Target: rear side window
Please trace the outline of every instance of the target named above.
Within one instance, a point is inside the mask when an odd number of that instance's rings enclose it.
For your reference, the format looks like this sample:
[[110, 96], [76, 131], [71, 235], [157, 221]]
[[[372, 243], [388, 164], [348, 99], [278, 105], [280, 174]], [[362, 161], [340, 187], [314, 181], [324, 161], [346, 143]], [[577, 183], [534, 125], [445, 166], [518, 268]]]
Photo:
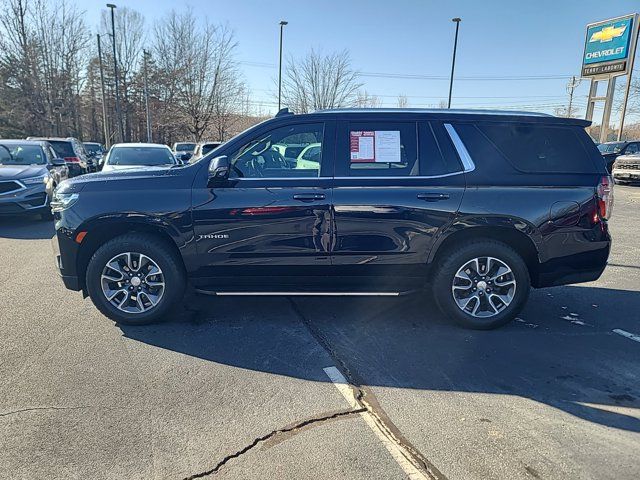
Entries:
[[593, 163], [579, 138], [575, 127], [504, 123], [481, 123], [476, 126], [481, 132], [517, 170], [530, 173], [582, 173], [594, 171]]
[[398, 123], [386, 122], [351, 122], [348, 127], [349, 163], [348, 176], [370, 176], [374, 177], [419, 175], [419, 164], [417, 160], [417, 139], [415, 122]]
[[420, 157], [420, 175], [427, 176], [439, 176], [462, 171], [463, 169], [458, 159], [451, 141], [442, 124], [438, 122], [428, 122], [420, 125], [419, 153]]

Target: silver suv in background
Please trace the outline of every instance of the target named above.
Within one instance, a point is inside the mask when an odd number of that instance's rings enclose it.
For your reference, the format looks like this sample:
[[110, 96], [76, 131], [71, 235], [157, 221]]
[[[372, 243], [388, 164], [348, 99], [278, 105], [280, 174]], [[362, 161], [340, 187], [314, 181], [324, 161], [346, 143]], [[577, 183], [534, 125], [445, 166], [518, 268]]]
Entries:
[[51, 219], [50, 204], [55, 187], [68, 177], [68, 169], [65, 161], [57, 156], [49, 144], [44, 141], [12, 140], [0, 140], [0, 215], [38, 214], [44, 219]]
[[640, 182], [640, 152], [628, 155], [622, 155], [616, 158], [612, 168], [612, 175], [615, 182], [619, 184], [635, 182]]

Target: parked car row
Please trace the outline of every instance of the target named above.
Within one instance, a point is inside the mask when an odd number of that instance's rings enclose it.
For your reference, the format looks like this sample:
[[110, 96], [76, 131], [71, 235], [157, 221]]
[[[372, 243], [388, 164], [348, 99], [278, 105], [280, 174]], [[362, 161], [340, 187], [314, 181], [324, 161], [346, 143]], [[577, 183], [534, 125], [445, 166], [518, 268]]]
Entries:
[[174, 150], [163, 144], [143, 143], [121, 143], [113, 145], [108, 152], [100, 142], [82, 142], [72, 137], [63, 138], [49, 137], [29, 137], [24, 140], [0, 140], [0, 213], [13, 215], [25, 213], [38, 214], [44, 218], [51, 218], [50, 204], [54, 189], [64, 180], [89, 173], [104, 172], [111, 172], [130, 169], [165, 168], [198, 160], [220, 146], [222, 142], [181, 142], [174, 144]]

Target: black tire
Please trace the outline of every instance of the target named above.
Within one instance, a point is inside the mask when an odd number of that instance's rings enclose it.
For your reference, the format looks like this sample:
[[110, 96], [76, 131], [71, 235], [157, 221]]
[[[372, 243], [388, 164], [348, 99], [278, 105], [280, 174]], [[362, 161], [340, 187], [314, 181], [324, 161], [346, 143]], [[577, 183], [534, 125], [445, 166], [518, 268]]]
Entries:
[[[436, 265], [432, 286], [434, 300], [441, 311], [446, 317], [467, 328], [482, 330], [487, 330], [497, 328], [511, 322], [523, 308], [529, 296], [530, 288], [530, 278], [527, 266], [522, 257], [514, 250], [506, 244], [489, 239], [476, 241], [458, 248], [448, 250]], [[479, 257], [492, 257], [498, 259], [510, 268], [516, 283], [515, 292], [510, 303], [492, 316], [483, 318], [474, 316], [460, 308], [456, 302], [452, 290], [456, 273], [468, 262]]]
[[[152, 323], [162, 319], [183, 297], [186, 285], [186, 277], [181, 259], [163, 240], [153, 235], [132, 233], [116, 237], [99, 248], [90, 259], [86, 272], [86, 284], [89, 295], [95, 305], [101, 313], [118, 323], [132, 325], [142, 325]], [[165, 288], [163, 294], [157, 304], [145, 311], [137, 313], [128, 313], [119, 309], [110, 302], [103, 292], [101, 282], [102, 272], [107, 263], [116, 256], [126, 252], [133, 252], [142, 254], [152, 259], [160, 268], [164, 277]]]

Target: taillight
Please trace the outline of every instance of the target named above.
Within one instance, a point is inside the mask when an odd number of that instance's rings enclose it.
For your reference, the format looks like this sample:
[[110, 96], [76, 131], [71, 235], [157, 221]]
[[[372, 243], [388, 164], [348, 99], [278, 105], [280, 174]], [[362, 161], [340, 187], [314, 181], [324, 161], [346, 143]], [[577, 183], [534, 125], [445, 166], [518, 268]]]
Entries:
[[80, 163], [80, 159], [77, 157], [64, 157], [65, 162], [72, 163]]
[[603, 220], [608, 220], [611, 216], [614, 202], [613, 183], [609, 176], [603, 176], [600, 181], [597, 188], [598, 216]]

